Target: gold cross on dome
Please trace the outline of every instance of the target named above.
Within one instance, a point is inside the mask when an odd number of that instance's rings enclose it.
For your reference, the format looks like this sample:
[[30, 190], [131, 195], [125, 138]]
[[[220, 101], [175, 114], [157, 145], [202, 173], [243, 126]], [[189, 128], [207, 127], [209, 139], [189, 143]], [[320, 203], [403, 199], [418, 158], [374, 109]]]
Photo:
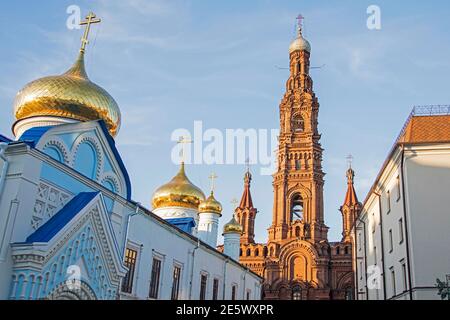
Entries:
[[185, 161], [185, 148], [186, 144], [194, 142], [191, 139], [185, 136], [180, 136], [178, 142], [177, 140], [177, 144], [182, 144], [181, 155], [181, 159], [183, 164]]
[[82, 44], [81, 47], [80, 51], [84, 52], [87, 44], [89, 43], [88, 38], [91, 24], [100, 23], [101, 21], [101, 19], [100, 18], [96, 18], [96, 16], [93, 12], [89, 12], [89, 13], [86, 17], [86, 19], [80, 22], [80, 26], [82, 25], [86, 25], [83, 36], [81, 39]]
[[211, 180], [211, 192], [214, 192], [215, 187], [215, 183], [214, 183], [216, 178], [218, 178], [218, 177], [213, 171], [209, 176], [208, 178]]

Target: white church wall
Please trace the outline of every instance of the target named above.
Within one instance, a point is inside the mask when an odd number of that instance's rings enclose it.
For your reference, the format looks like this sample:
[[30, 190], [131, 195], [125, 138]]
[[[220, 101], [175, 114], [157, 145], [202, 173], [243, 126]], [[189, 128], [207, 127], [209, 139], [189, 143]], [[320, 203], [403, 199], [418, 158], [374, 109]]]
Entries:
[[[260, 299], [260, 278], [247, 270], [236, 262], [219, 253], [215, 249], [180, 231], [174, 229], [155, 217], [140, 213], [131, 218], [129, 231], [128, 246], [138, 252], [137, 262], [135, 268], [135, 279], [133, 279], [133, 289], [131, 294], [122, 294], [122, 299], [148, 299], [153, 258], [161, 259], [162, 266], [158, 295], [157, 299], [171, 299], [174, 264], [182, 267], [181, 275], [179, 299], [187, 299], [198, 300], [200, 297], [201, 275], [206, 275], [206, 286], [205, 299], [212, 300], [214, 278], [219, 280], [217, 299], [223, 299], [224, 291], [226, 300], [231, 298], [231, 288], [233, 284], [237, 286], [237, 299], [242, 299], [245, 295], [240, 290], [251, 290], [250, 299]], [[241, 277], [246, 274], [245, 283]]]
[[407, 194], [408, 232], [410, 236], [411, 263], [413, 272], [413, 287], [419, 288], [413, 293], [416, 299], [437, 299], [436, 279], [445, 280], [445, 276], [450, 273], [450, 257], [449, 253], [450, 233], [450, 199], [449, 195], [450, 185], [450, 144], [418, 147], [405, 150], [405, 165], [407, 188]]

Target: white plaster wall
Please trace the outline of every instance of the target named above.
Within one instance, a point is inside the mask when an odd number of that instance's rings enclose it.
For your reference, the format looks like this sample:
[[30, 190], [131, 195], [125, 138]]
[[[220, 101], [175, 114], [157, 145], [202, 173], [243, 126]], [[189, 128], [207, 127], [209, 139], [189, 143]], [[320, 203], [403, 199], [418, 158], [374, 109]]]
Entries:
[[[244, 290], [251, 289], [251, 299], [260, 299], [260, 278], [245, 269], [236, 262], [232, 261], [212, 248], [180, 232], [148, 215], [139, 214], [131, 218], [128, 245], [134, 249], [139, 248], [134, 282], [132, 295], [123, 294], [122, 299], [148, 299], [150, 283], [152, 260], [154, 255], [163, 260], [158, 299], [171, 299], [173, 265], [177, 264], [182, 266], [182, 270], [179, 299], [187, 299], [198, 300], [200, 293], [200, 284], [201, 274], [207, 274], [207, 282], [206, 299], [212, 299], [213, 278], [219, 279], [218, 299], [223, 299], [225, 289], [225, 298], [229, 299], [231, 295], [231, 284], [238, 285], [237, 298], [242, 299]], [[245, 273], [245, 283], [243, 278]], [[192, 276], [192, 286], [190, 285]]]
[[[408, 201], [407, 210], [409, 217], [408, 224], [411, 242], [411, 256], [413, 268], [413, 287], [434, 287], [436, 283], [436, 278], [445, 279], [445, 275], [450, 273], [450, 162], [450, 144], [426, 148], [417, 148], [406, 152], [407, 197]], [[416, 297], [422, 299], [437, 298], [437, 290], [433, 288], [427, 290], [423, 289], [416, 292]]]

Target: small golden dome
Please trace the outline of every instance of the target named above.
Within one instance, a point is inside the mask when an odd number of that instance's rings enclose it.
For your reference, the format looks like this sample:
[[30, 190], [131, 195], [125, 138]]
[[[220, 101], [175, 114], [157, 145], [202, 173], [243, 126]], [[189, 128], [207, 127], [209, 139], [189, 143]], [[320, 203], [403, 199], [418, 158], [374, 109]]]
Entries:
[[224, 225], [223, 232], [223, 234], [232, 233], [237, 233], [241, 234], [243, 232], [243, 228], [242, 227], [237, 221], [235, 218], [234, 213], [232, 217], [232, 218], [228, 223]]
[[13, 127], [13, 131], [17, 131], [14, 128], [19, 121], [24, 119], [38, 116], [64, 118], [80, 121], [104, 120], [112, 136], [116, 135], [120, 127], [121, 120], [121, 116], [119, 108], [116, 102], [108, 92], [99, 86], [89, 80], [85, 70], [84, 59], [84, 51], [80, 50], [79, 56], [74, 64], [68, 71], [61, 75], [44, 77], [33, 81], [29, 83], [17, 93], [14, 103], [14, 111], [16, 122]]
[[173, 177], [172, 180], [158, 188], [154, 193], [152, 199], [152, 203], [153, 209], [175, 206], [176, 207], [184, 207], [198, 209], [200, 202], [205, 201], [205, 195], [199, 188], [190, 182], [185, 173], [184, 163], [182, 163], [179, 171], [176, 176]]
[[209, 197], [204, 201], [200, 203], [199, 208], [199, 212], [202, 213], [216, 213], [220, 215], [221, 215], [222, 209], [222, 205], [216, 200], [214, 196], [213, 191], [211, 191], [211, 193]]

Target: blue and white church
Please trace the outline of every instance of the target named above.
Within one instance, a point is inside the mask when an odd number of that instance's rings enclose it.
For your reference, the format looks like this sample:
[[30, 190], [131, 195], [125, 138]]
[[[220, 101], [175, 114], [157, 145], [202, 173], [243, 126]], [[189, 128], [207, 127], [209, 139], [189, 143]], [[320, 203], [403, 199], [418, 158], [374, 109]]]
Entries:
[[84, 58], [90, 26], [100, 20], [90, 13], [82, 23], [86, 26], [80, 51], [72, 67], [61, 75], [44, 77], [28, 83], [17, 93], [13, 108], [16, 121], [12, 125], [13, 137], [8, 134], [0, 135], [0, 299], [26, 300], [33, 299], [150, 299], [202, 299], [260, 299], [262, 279], [257, 275], [239, 263], [239, 246], [235, 243], [243, 229], [233, 217], [223, 230], [225, 255], [216, 249], [219, 233], [218, 224], [222, 214], [222, 207], [211, 190], [208, 197], [189, 180], [183, 162], [174, 178], [153, 193], [151, 211], [132, 200], [131, 182], [114, 140], [120, 129], [121, 117], [119, 106], [108, 92], [90, 80], [85, 69]]

